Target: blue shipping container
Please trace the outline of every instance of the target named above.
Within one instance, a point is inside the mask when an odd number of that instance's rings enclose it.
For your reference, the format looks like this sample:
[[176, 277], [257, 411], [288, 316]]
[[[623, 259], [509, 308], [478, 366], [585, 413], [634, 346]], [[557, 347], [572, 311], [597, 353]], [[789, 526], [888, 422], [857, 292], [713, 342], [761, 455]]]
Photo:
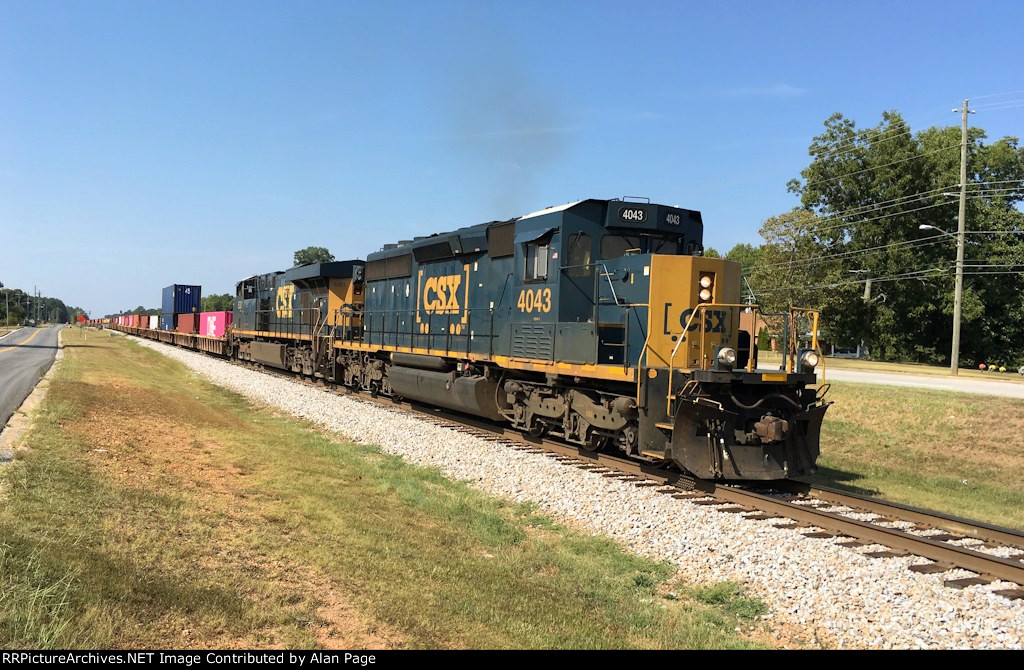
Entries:
[[175, 284], [163, 289], [162, 314], [201, 313], [201, 287], [197, 285], [181, 285]]
[[160, 330], [167, 331], [173, 331], [176, 327], [175, 318], [175, 314], [161, 314], [159, 322], [159, 326]]

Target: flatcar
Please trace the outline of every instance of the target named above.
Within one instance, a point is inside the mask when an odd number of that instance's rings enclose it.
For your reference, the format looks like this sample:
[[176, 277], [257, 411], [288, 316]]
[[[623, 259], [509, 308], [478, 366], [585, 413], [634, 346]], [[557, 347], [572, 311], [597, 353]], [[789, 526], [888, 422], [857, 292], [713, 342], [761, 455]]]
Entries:
[[635, 201], [590, 199], [545, 209], [509, 220], [486, 223], [388, 245], [365, 259], [313, 264], [247, 278], [238, 283], [233, 322], [224, 340], [223, 353], [238, 359], [305, 374], [375, 394], [412, 400], [506, 423], [536, 436], [551, 435], [591, 451], [617, 450], [638, 460], [676, 466], [699, 478], [723, 480], [773, 480], [813, 472], [818, 455], [821, 423], [828, 406], [814, 372], [820, 356], [815, 309], [793, 309], [786, 314], [785, 365], [779, 370], [759, 370], [754, 332], [758, 306], [740, 304], [740, 267], [736, 262], [703, 256], [703, 221], [699, 211]]

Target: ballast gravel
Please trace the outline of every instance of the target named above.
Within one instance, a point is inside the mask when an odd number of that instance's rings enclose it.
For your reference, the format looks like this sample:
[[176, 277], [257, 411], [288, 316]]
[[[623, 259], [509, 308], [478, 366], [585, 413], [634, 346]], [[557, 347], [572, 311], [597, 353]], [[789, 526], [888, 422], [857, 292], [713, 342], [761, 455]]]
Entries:
[[737, 581], [771, 608], [765, 623], [789, 642], [843, 648], [1024, 648], [1024, 602], [995, 595], [992, 588], [1008, 588], [1007, 584], [974, 586], [959, 590], [943, 586], [943, 580], [972, 574], [961, 570], [943, 574], [910, 573], [907, 566], [928, 562], [914, 557], [875, 559], [861, 555], [870, 547], [852, 549], [838, 546], [839, 538], [805, 538], [799, 530], [777, 528], [771, 523], [720, 512], [564, 464], [543, 455], [519, 451], [439, 426], [414, 415], [286, 380], [160, 343], [131, 338], [178, 361], [214, 383], [337, 432], [420, 465], [436, 467], [450, 478], [466, 481], [480, 490], [516, 501], [532, 502], [551, 516], [594, 535], [610, 536], [637, 554], [674, 563], [685, 581], [701, 584], [725, 580]]

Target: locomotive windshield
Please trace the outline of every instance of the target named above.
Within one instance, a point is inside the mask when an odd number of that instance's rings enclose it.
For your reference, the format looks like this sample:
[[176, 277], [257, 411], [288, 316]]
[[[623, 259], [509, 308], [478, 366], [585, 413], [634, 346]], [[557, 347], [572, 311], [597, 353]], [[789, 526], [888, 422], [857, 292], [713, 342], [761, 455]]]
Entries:
[[654, 254], [677, 255], [679, 251], [679, 238], [675, 236], [667, 236], [644, 234], [607, 234], [602, 237], [601, 246], [601, 255], [603, 259], [608, 260], [618, 258], [626, 255], [645, 254], [649, 253]]

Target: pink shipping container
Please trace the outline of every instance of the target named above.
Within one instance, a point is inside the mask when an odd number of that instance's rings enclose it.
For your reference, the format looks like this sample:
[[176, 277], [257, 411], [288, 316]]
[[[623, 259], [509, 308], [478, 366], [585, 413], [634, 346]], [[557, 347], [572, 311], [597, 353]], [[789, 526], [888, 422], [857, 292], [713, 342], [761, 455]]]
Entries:
[[199, 328], [200, 335], [215, 337], [222, 337], [225, 335], [226, 327], [231, 325], [233, 317], [233, 312], [219, 311], [221, 312], [207, 312], [199, 314], [200, 322]]
[[176, 330], [180, 333], [187, 334], [193, 334], [198, 332], [198, 314], [184, 314], [184, 313], [177, 316], [178, 321]]

